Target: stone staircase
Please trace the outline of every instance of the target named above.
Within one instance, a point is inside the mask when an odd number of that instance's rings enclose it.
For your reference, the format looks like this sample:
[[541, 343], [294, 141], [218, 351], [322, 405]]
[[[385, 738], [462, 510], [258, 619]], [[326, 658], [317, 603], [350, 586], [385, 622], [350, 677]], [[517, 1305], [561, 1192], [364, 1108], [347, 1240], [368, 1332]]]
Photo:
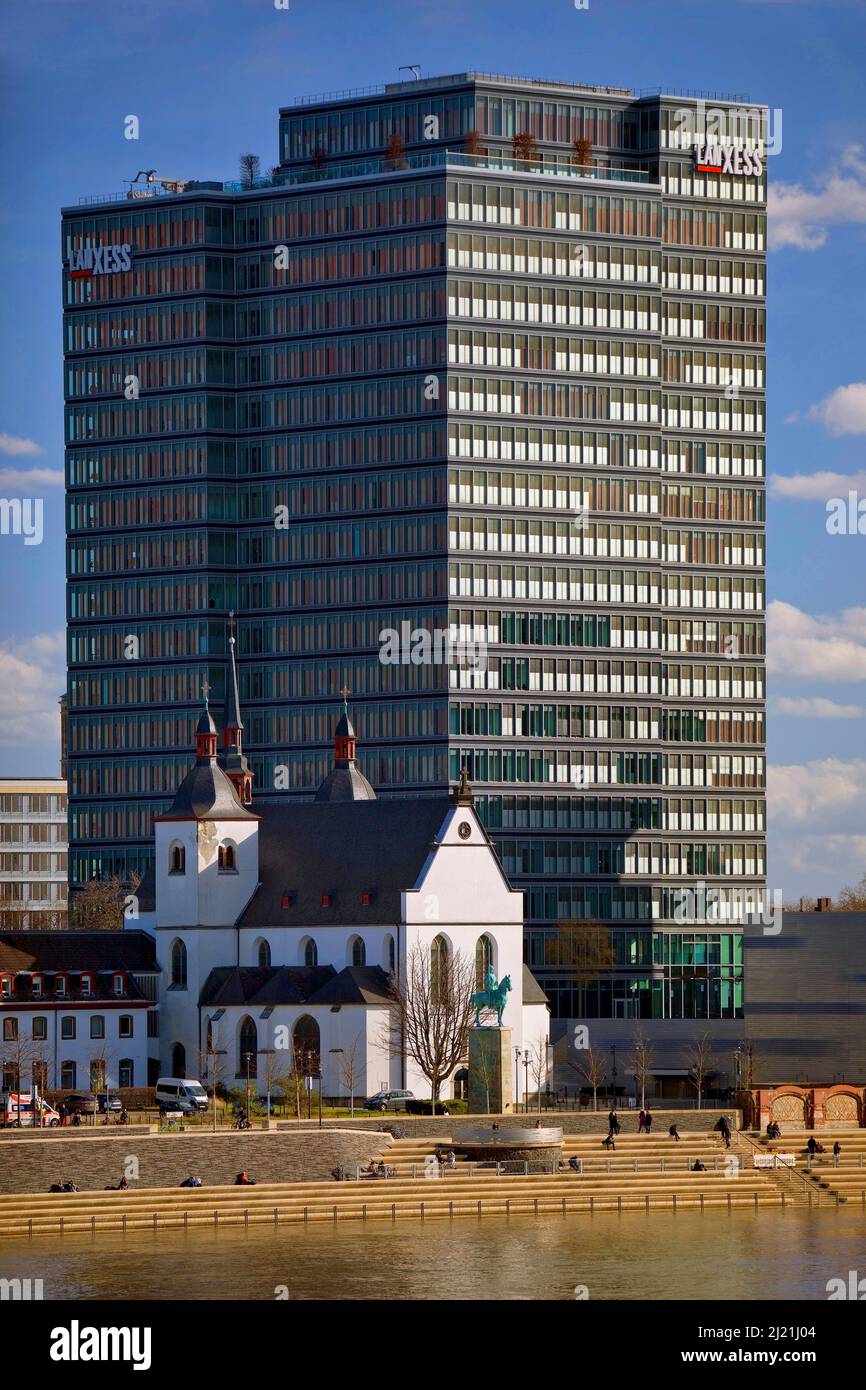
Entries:
[[[777, 1185], [791, 1191], [792, 1198], [800, 1204], [834, 1205], [855, 1202], [866, 1208], [866, 1129], [843, 1127], [823, 1127], [815, 1130], [802, 1129], [784, 1133], [780, 1139], [768, 1140], [765, 1134], [744, 1134], [743, 1139], [751, 1143], [753, 1150], [762, 1153], [773, 1151], [794, 1153], [797, 1159], [795, 1174], [800, 1174], [800, 1182], [785, 1168], [763, 1170], [775, 1177]], [[812, 1134], [825, 1150], [810, 1161], [807, 1144]], [[832, 1153], [833, 1145], [837, 1140], [843, 1149], [837, 1160]], [[799, 1198], [793, 1196], [799, 1190]]]
[[[81, 1192], [74, 1194], [21, 1194], [0, 1196], [0, 1237], [211, 1228], [399, 1218], [423, 1219], [558, 1213], [563, 1215], [637, 1211], [674, 1213], [682, 1210], [729, 1211], [784, 1206], [790, 1199], [767, 1172], [742, 1167], [735, 1171], [716, 1135], [690, 1135], [678, 1145], [667, 1137], [621, 1136], [614, 1154], [600, 1149], [600, 1136], [566, 1136], [564, 1158], [575, 1154], [585, 1166], [579, 1175], [566, 1168], [554, 1173], [506, 1173], [460, 1160], [453, 1170], [428, 1161], [437, 1148], [448, 1147], [441, 1139], [400, 1140], [383, 1147], [383, 1157], [395, 1176], [334, 1182], [275, 1183], [246, 1187]], [[699, 1156], [706, 1167], [706, 1172], [690, 1172], [688, 1166]]]

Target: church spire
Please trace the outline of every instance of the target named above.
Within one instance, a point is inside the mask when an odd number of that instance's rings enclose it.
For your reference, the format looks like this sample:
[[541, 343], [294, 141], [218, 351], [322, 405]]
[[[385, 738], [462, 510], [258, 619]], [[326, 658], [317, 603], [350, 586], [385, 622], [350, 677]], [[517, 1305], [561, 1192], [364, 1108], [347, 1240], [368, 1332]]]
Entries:
[[196, 729], [196, 759], [198, 763], [205, 763], [217, 757], [217, 730], [209, 710], [208, 702], [209, 684], [206, 679], [202, 683], [202, 692], [204, 699], [204, 707]]
[[222, 747], [219, 757], [219, 763], [232, 782], [240, 800], [245, 805], [250, 805], [252, 798], [252, 774], [243, 751], [243, 725], [241, 717], [236, 659], [236, 629], [235, 614], [233, 610], [229, 613], [228, 628], [229, 660], [226, 677], [222, 740]]
[[343, 700], [343, 711], [334, 731], [334, 766], [317, 791], [315, 801], [376, 800], [375, 793], [371, 785], [356, 766], [356, 734], [348, 713], [348, 687], [344, 685], [340, 692]]

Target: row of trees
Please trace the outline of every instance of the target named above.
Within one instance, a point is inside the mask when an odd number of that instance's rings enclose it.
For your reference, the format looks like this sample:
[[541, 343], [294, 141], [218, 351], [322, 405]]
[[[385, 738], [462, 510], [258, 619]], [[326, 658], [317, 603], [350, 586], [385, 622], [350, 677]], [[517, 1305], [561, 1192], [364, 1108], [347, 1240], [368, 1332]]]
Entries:
[[[589, 1045], [576, 1053], [576, 1059], [567, 1058], [568, 1066], [580, 1076], [592, 1092], [592, 1109], [598, 1110], [598, 1093], [606, 1088], [610, 1079], [607, 1053]], [[705, 1033], [696, 1041], [686, 1046], [685, 1052], [688, 1068], [688, 1079], [696, 1091], [697, 1108], [701, 1108], [707, 1083], [714, 1070], [714, 1056], [712, 1043], [709, 1033]], [[641, 1108], [645, 1107], [647, 1084], [654, 1070], [654, 1049], [641, 1028], [637, 1028], [630, 1052], [625, 1059], [625, 1075], [634, 1077], [640, 1093]]]

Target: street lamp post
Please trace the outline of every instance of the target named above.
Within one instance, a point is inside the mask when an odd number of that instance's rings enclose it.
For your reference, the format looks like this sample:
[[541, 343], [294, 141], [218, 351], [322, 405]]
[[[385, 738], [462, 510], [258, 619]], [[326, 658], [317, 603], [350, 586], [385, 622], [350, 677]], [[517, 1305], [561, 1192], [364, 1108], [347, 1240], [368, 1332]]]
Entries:
[[[270, 1126], [271, 1112], [271, 1083], [272, 1079], [271, 1074], [272, 1069], [270, 1064], [267, 1064], [266, 1087], [266, 1096], [267, 1116], [268, 1126]], [[258, 1055], [270, 1056], [275, 1055], [275, 1048], [261, 1048]]]
[[215, 1134], [217, 1127], [216, 1095], [217, 1077], [217, 1064], [216, 1059], [218, 1055], [226, 1055], [226, 1049], [217, 1049], [211, 1048], [209, 1052], [212, 1074], [212, 1107], [213, 1131]]
[[520, 1058], [521, 1050], [519, 1046], [515, 1046], [515, 1096], [517, 1113], [519, 1113], [519, 1080]]
[[529, 1112], [529, 1102], [528, 1098], [529, 1094], [528, 1079], [530, 1056], [528, 1048], [523, 1054], [524, 1060], [525, 1081], [524, 1092], [524, 1109], [527, 1116]]
[[246, 1065], [246, 1117], [249, 1124], [251, 1108], [250, 1091], [251, 1074], [250, 1066], [253, 1055], [251, 1052], [244, 1052], [244, 1058]]

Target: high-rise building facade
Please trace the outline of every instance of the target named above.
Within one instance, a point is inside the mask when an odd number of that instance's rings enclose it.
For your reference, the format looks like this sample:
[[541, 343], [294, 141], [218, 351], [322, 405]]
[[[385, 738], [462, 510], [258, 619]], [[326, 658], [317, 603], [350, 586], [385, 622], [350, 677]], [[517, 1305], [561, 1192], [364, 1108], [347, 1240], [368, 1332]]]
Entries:
[[[556, 1018], [737, 1019], [743, 1007], [740, 931], [708, 915], [702, 884], [725, 897], [764, 883], [764, 418], [766, 109], [672, 95], [465, 74], [297, 103], [280, 111], [278, 169], [253, 185], [200, 183], [157, 196], [90, 199], [63, 212], [69, 556], [69, 759], [72, 879], [143, 868], [154, 812], [165, 809], [184, 773], [203, 679], [221, 700], [228, 613], [236, 610], [241, 694], [256, 797], [312, 795], [328, 769], [330, 735], [344, 685], [349, 687], [363, 770], [381, 796], [409, 796], [455, 781], [465, 765], [507, 873], [526, 892], [527, 960], [548, 991]], [[616, 961], [592, 982], [575, 973], [565, 924], [591, 920], [612, 926]], [[478, 644], [473, 662], [436, 635]]]

